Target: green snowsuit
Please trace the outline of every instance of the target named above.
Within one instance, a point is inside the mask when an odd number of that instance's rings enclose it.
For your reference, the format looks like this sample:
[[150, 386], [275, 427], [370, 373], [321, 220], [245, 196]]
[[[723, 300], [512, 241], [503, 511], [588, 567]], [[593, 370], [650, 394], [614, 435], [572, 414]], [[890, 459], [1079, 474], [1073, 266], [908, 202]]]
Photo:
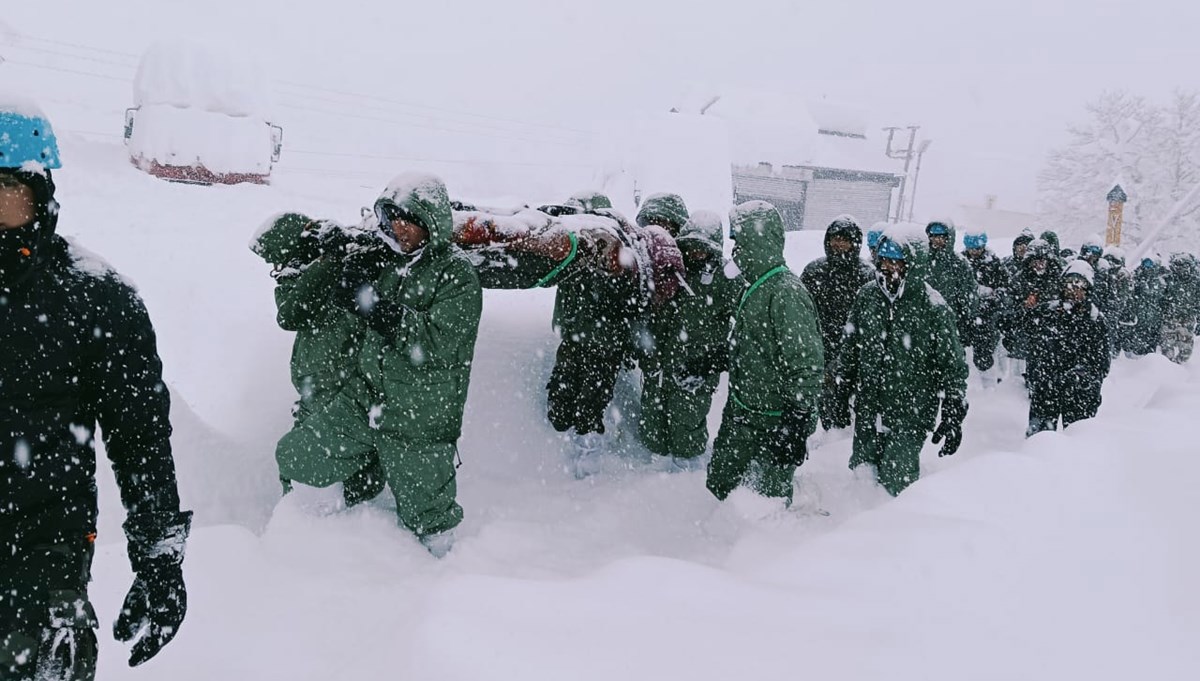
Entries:
[[701, 457], [708, 444], [707, 417], [720, 375], [728, 361], [728, 340], [733, 310], [745, 282], [729, 278], [723, 273], [722, 230], [719, 218], [714, 222], [692, 220], [684, 226], [677, 240], [687, 263], [686, 285], [666, 305], [652, 313], [648, 324], [654, 347], [643, 367], [640, 434], [643, 444], [654, 454], [684, 458]]
[[974, 271], [966, 259], [955, 251], [957, 238], [955, 226], [947, 223], [948, 241], [946, 246], [939, 250], [930, 249], [928, 283], [943, 296], [953, 312], [960, 340], [964, 344], [968, 344], [975, 335], [975, 328], [979, 314], [979, 299]]
[[806, 437], [816, 429], [817, 404], [824, 373], [823, 349], [815, 307], [799, 278], [786, 267], [783, 254], [784, 226], [777, 209], [761, 200], [741, 204], [731, 211], [731, 232], [736, 240], [733, 259], [750, 285], [743, 290], [735, 310], [731, 341], [730, 388], [708, 473], [707, 486], [716, 497], [723, 500], [740, 484], [747, 484], [763, 496], [791, 499], [796, 464], [782, 461], [773, 444], [785, 412], [807, 412]]
[[293, 382], [300, 394], [294, 428], [281, 439], [275, 453], [282, 477], [315, 486], [326, 486], [379, 467], [395, 498], [400, 522], [419, 536], [447, 531], [461, 522], [462, 510], [456, 500], [455, 461], [482, 303], [482, 292], [476, 272], [461, 252], [449, 242], [452, 225], [450, 205], [444, 184], [432, 177], [399, 177], [380, 199], [392, 203], [429, 232], [429, 243], [415, 256], [405, 256], [385, 247], [366, 254], [377, 273], [370, 283], [380, 302], [400, 311], [395, 322], [381, 328], [335, 302], [333, 294], [351, 259], [322, 258], [296, 276], [282, 279], [276, 291], [280, 325], [297, 331], [292, 364]]
[[854, 304], [848, 322], [848, 333], [835, 367], [834, 398], [844, 406], [854, 395], [854, 437], [851, 469], [867, 463], [875, 467], [879, 482], [894, 496], [919, 478], [919, 454], [928, 433], [933, 430], [940, 406], [945, 420], [950, 413], [966, 416], [966, 381], [969, 371], [955, 325], [953, 312], [939, 293], [926, 283], [928, 260], [924, 242], [898, 243], [905, 252], [908, 270], [900, 295], [893, 302], [879, 284], [864, 287]]

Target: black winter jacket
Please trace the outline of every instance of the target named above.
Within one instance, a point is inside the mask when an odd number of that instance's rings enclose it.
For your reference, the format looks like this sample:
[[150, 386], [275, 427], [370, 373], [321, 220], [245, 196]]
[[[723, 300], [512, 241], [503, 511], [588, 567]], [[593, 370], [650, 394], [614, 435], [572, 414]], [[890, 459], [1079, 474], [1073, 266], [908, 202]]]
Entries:
[[1092, 302], [1090, 297], [1081, 305], [1073, 305], [1057, 300], [1037, 306], [1031, 315], [1033, 322], [1029, 342], [1030, 360], [1028, 381], [1034, 390], [1062, 391], [1073, 392], [1079, 389], [1098, 389], [1110, 369], [1109, 338], [1104, 316]]
[[10, 542], [23, 544], [83, 537], [94, 530], [97, 511], [95, 478], [95, 434], [99, 424], [124, 504], [131, 517], [171, 516], [180, 510], [170, 443], [169, 395], [162, 378], [154, 331], [139, 295], [104, 264], [77, 253], [62, 237], [53, 235], [42, 246], [37, 269], [15, 289], [0, 288], [0, 432], [0, 549]]

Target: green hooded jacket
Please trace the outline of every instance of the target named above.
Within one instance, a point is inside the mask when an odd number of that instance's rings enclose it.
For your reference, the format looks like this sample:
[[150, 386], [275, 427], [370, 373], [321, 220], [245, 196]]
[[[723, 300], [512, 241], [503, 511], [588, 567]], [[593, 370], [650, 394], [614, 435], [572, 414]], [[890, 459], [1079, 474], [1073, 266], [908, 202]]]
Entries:
[[896, 242], [904, 251], [908, 269], [900, 295], [893, 301], [879, 284], [864, 286], [852, 308], [848, 322], [848, 332], [834, 370], [834, 384], [838, 400], [844, 404], [855, 394], [855, 421], [876, 424], [876, 429], [884, 428], [908, 435], [924, 434], [933, 430], [942, 400], [966, 403], [966, 382], [969, 371], [955, 325], [953, 313], [941, 294], [928, 284], [928, 252], [924, 238]]
[[658, 365], [674, 374], [691, 359], [719, 357], [726, 354], [734, 308], [745, 284], [740, 277], [731, 279], [725, 275], [722, 251], [723, 236], [720, 218], [714, 215], [715, 220], [706, 219], [702, 212], [698, 211], [697, 219], [688, 221], [680, 232], [677, 242], [684, 254], [687, 268], [684, 287], [661, 308], [652, 313], [649, 324], [654, 343], [654, 355]]
[[667, 230], [673, 238], [682, 235], [681, 231], [691, 218], [683, 198], [676, 194], [662, 193], [664, 194], [654, 194], [646, 198], [642, 204], [636, 218], [637, 225], [644, 227], [650, 224], [656, 224]]
[[974, 325], [979, 312], [979, 300], [975, 276], [970, 264], [956, 252], [957, 233], [953, 224], [939, 223], [946, 226], [948, 233], [948, 245], [939, 251], [929, 250], [929, 258], [928, 283], [946, 299], [954, 313], [956, 325], [961, 338], [971, 338]]
[[334, 304], [331, 294], [341, 278], [342, 264], [334, 258], [322, 258], [322, 251], [313, 235], [318, 223], [304, 215], [289, 213], [274, 218], [252, 245], [252, 250], [275, 267], [277, 318], [280, 328], [296, 332], [291, 361], [291, 380], [300, 397], [299, 410], [308, 410], [340, 393], [348, 393], [354, 402], [366, 402], [368, 391], [362, 377], [352, 370], [354, 358], [360, 350], [363, 339], [369, 330], [365, 322]]
[[482, 290], [477, 273], [463, 252], [451, 243], [453, 224], [450, 202], [445, 185], [436, 177], [411, 173], [394, 179], [378, 201], [391, 203], [429, 232], [429, 241], [416, 255], [395, 254], [373, 285], [380, 299], [401, 305], [405, 311], [399, 325], [385, 334], [371, 330], [364, 338], [358, 364], [361, 373], [382, 398], [382, 424], [412, 442], [454, 442], [459, 436], [482, 307]]
[[734, 324], [731, 341], [730, 399], [739, 409], [760, 415], [777, 415], [791, 408], [816, 413], [816, 401], [821, 389], [824, 370], [823, 348], [814, 304], [797, 276], [787, 268], [784, 259], [784, 225], [778, 211], [767, 202], [751, 201], [735, 207], [731, 213], [731, 233], [735, 241], [733, 258], [749, 285], [743, 291], [735, 307]]

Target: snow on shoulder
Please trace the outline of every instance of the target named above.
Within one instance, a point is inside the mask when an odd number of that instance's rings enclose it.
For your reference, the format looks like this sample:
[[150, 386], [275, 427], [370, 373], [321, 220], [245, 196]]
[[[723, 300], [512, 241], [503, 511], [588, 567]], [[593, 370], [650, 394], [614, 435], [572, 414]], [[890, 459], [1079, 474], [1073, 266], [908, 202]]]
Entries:
[[947, 302], [940, 292], [937, 291], [932, 285], [925, 281], [924, 285], [929, 299], [932, 304], [943, 307], [949, 307]]
[[104, 258], [84, 247], [70, 237], [63, 237], [67, 243], [72, 269], [87, 276], [99, 279], [111, 277], [136, 290], [136, 286], [118, 273]]

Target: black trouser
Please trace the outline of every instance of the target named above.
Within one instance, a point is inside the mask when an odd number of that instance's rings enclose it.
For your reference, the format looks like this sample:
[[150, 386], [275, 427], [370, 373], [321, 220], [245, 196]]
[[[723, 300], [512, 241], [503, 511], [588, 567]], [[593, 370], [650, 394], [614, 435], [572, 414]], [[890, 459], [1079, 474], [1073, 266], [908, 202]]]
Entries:
[[616, 342], [607, 347], [592, 343], [584, 344], [564, 337], [557, 351], [556, 360], [548, 386], [548, 417], [553, 427], [561, 433], [575, 427], [577, 434], [604, 433], [603, 414], [613, 397], [616, 379], [625, 355], [624, 345]]
[[1101, 390], [1099, 384], [1072, 385], [1070, 381], [1060, 381], [1043, 385], [1036, 383], [1031, 386], [1029, 418], [1027, 436], [1046, 430], [1056, 430], [1060, 416], [1064, 428], [1075, 422], [1094, 417], [1101, 403]]
[[76, 540], [28, 546], [17, 546], [0, 557], [0, 679], [19, 681], [91, 681], [95, 675], [97, 651], [96, 627], [98, 623], [87, 593], [94, 547], [90, 539], [82, 537]]
[[975, 367], [981, 371], [988, 371], [994, 364], [995, 350], [1000, 340], [1000, 335], [997, 325], [997, 313], [994, 302], [986, 301], [981, 305], [979, 315], [971, 326], [970, 337], [970, 344], [973, 348], [973, 360]]

